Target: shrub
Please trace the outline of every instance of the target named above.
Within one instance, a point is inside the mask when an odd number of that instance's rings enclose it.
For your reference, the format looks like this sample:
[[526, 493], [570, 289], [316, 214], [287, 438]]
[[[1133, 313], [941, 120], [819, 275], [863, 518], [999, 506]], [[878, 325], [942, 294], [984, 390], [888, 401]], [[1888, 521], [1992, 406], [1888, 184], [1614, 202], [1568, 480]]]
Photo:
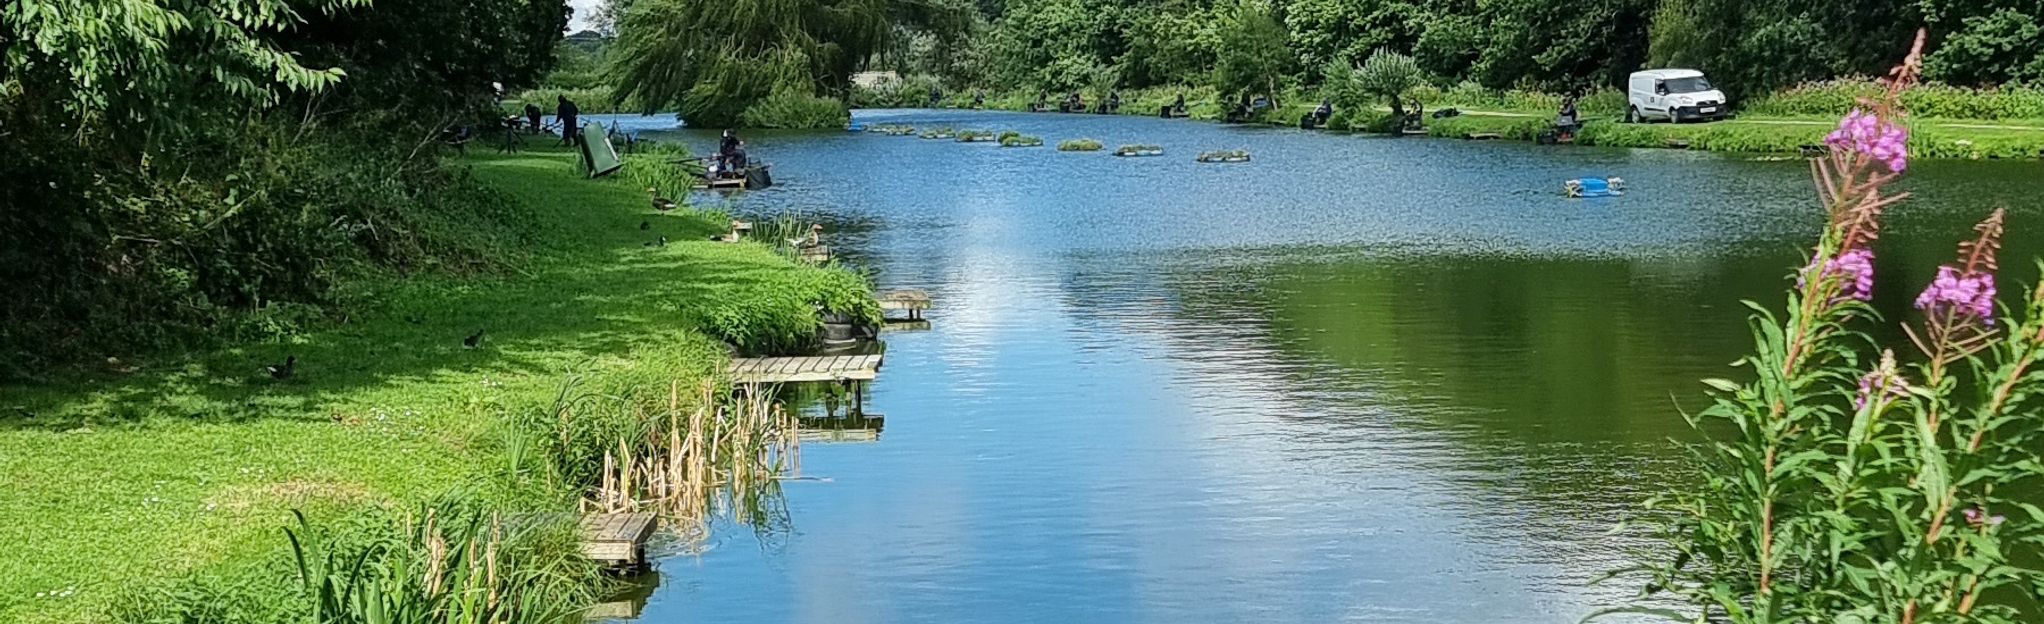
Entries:
[[192, 136], [183, 149], [192, 156], [175, 168], [121, 173], [88, 165], [103, 156], [56, 140], [50, 149], [20, 154], [0, 165], [0, 195], [10, 205], [42, 205], [44, 210], [0, 211], [0, 285], [28, 296], [0, 297], [0, 378], [47, 366], [173, 346], [197, 346], [215, 339], [275, 338], [321, 317], [348, 276], [376, 271], [494, 271], [517, 262], [534, 235], [528, 218], [499, 193], [475, 184], [462, 169], [444, 164], [434, 153], [382, 140], [386, 135], [345, 129], [299, 133], [265, 123], [250, 123]]
[[846, 269], [833, 267], [817, 267], [790, 271], [760, 282], [747, 290], [710, 305], [698, 323], [710, 334], [734, 346], [742, 353], [752, 355], [781, 355], [803, 353], [813, 348], [821, 322], [819, 314], [842, 314], [869, 324], [880, 324], [880, 312], [870, 284], [864, 276]]
[[757, 128], [824, 129], [844, 127], [849, 121], [849, 113], [843, 103], [835, 99], [811, 95], [790, 90], [781, 90], [754, 103], [741, 113], [740, 121], [743, 126]]
[[558, 97], [565, 96], [576, 104], [580, 112], [590, 114], [645, 112], [633, 103], [614, 103], [611, 99], [612, 91], [604, 85], [584, 88], [543, 87], [526, 90], [504, 100], [502, 106], [508, 114], [522, 114], [525, 102], [533, 103], [550, 115], [556, 110]]
[[[1934, 84], [1916, 87], [1903, 95], [1903, 104], [1915, 117], [1992, 120], [2044, 118], [2044, 88], [2015, 86], [1980, 88], [1954, 87]], [[1788, 116], [1839, 116], [1859, 105], [1860, 100], [1881, 94], [1881, 86], [1871, 79], [1850, 78], [1804, 84], [1754, 99], [1739, 107], [1744, 112], [1763, 115]]]

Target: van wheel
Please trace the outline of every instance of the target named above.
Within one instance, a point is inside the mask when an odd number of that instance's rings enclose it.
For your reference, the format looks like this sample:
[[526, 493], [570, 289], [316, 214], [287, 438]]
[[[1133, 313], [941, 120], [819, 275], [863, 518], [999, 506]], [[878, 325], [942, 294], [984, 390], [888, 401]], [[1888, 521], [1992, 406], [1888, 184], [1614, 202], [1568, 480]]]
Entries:
[[1628, 109], [1625, 119], [1625, 123], [1640, 123], [1641, 119], [1638, 108], [1634, 106]]

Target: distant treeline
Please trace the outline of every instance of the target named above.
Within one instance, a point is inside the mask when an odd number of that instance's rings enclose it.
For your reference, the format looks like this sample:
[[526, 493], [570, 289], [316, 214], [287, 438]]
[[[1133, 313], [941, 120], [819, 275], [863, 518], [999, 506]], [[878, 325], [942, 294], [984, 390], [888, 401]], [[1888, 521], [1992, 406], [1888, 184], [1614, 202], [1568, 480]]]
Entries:
[[1127, 87], [1186, 84], [1252, 89], [1258, 77], [1230, 75], [1244, 69], [1274, 72], [1279, 83], [1314, 83], [1329, 62], [1359, 64], [1379, 48], [1408, 54], [1441, 85], [1470, 80], [1492, 89], [1521, 88], [1562, 92], [1618, 85], [1626, 73], [1648, 67], [1681, 66], [1703, 69], [1735, 95], [1759, 94], [1810, 81], [1883, 73], [1920, 26], [1932, 33], [1926, 67], [1931, 80], [1966, 86], [2044, 81], [2044, 3], [2010, 0], [1895, 0], [1750, 2], [1742, 0], [1515, 0], [1182, 0], [1140, 4], [1108, 0], [1012, 0], [977, 4], [982, 26], [968, 49], [907, 48], [896, 65], [907, 72], [936, 74], [955, 85], [1073, 90], [1110, 82]]
[[[1882, 74], [1920, 26], [1929, 30], [1927, 78], [1962, 88], [2044, 84], [2044, 3], [2012, 0], [1903, 0], [1750, 2], [1742, 0], [1182, 0], [1133, 3], [1113, 0], [742, 0], [722, 5], [681, 0], [612, 0], [616, 39], [589, 38], [561, 49], [560, 68], [545, 84], [562, 90], [608, 86], [617, 103], [585, 103], [585, 109], [679, 110], [686, 117], [717, 125], [743, 122], [747, 109], [775, 94], [806, 112], [809, 97], [850, 101], [857, 95], [848, 77], [857, 70], [893, 71], [910, 78], [932, 76], [945, 91], [1088, 93], [1151, 87], [1212, 87], [1225, 97], [1317, 91], [1332, 66], [1357, 66], [1379, 50], [1410, 56], [1429, 83], [1448, 89], [1467, 83], [1495, 91], [1588, 92], [1620, 85], [1627, 73], [1646, 67], [1701, 68], [1734, 97], [1745, 101], [1801, 84]], [[766, 20], [763, 15], [796, 15], [802, 19]]]

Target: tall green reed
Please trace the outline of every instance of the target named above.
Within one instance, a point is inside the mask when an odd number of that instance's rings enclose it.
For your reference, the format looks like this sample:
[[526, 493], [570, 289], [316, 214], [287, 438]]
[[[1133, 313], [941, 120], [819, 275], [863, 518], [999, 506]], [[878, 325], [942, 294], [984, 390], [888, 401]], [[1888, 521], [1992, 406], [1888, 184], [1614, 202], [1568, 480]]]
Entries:
[[579, 619], [581, 608], [593, 601], [598, 583], [595, 568], [573, 554], [578, 547], [572, 521], [535, 516], [508, 518], [457, 503], [443, 502], [391, 517], [373, 513], [377, 522], [338, 527], [319, 527], [298, 513], [296, 527], [287, 531], [307, 620], [319, 624], [486, 624], [570, 622]]

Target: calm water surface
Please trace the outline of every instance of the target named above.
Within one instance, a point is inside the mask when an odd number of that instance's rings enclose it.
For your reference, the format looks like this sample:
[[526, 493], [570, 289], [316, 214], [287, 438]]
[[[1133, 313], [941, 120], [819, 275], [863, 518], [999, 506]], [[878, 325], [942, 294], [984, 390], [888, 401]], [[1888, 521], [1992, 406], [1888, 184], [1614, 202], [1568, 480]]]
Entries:
[[[888, 362], [868, 402], [888, 423], [878, 442], [804, 445], [803, 480], [786, 486], [787, 524], [762, 534], [747, 526], [721, 525], [706, 553], [668, 557], [642, 618], [659, 622], [1571, 622], [1635, 589], [1585, 584], [1622, 561], [1629, 539], [1605, 534], [1682, 469], [1666, 441], [1686, 434], [1674, 406], [1698, 404], [1698, 377], [1721, 376], [1748, 343], [1738, 299], [1778, 300], [1782, 278], [1821, 223], [1802, 162], [1760, 162], [1719, 154], [1340, 136], [1140, 118], [885, 110], [859, 114], [859, 121], [1019, 130], [1055, 142], [1077, 137], [1166, 145], [1167, 157], [1140, 159], [849, 133], [748, 136], [754, 154], [774, 162], [778, 187], [736, 199], [738, 214], [807, 213], [831, 225], [833, 245], [888, 287], [924, 287], [936, 297], [932, 331], [886, 334]], [[1986, 209], [2007, 205], [2016, 233], [2044, 232], [2044, 171], [2037, 162], [1921, 163], [1909, 179], [1919, 198], [1893, 213], [1881, 249], [1880, 291], [1893, 318]], [[1563, 178], [1624, 176], [1635, 192], [1612, 200], [1564, 200], [1556, 192]], [[1251, 165], [1196, 165], [1198, 150], [1249, 148]], [[2008, 265], [2044, 252], [2038, 236], [2012, 240]], [[710, 150], [711, 134], [657, 132], [658, 120], [640, 127]]]

